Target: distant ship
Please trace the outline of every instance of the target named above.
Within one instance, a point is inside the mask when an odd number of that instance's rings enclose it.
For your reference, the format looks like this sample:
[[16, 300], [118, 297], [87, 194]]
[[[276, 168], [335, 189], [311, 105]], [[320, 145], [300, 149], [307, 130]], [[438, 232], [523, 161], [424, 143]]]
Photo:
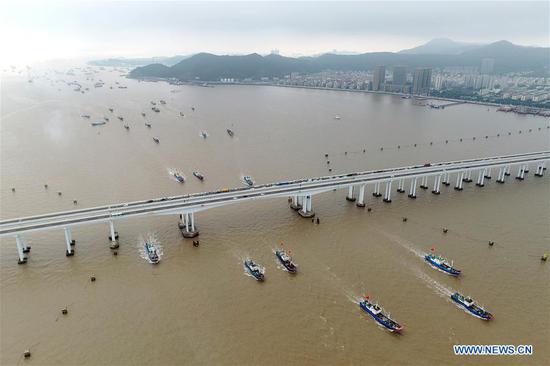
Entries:
[[194, 171], [193, 174], [195, 177], [202, 181], [204, 180], [204, 176], [199, 172], [198, 171]]
[[145, 126], [149, 128], [151, 128], [151, 124], [146, 122], [145, 121]]
[[113, 108], [109, 108], [109, 111], [112, 112], [115, 110]]
[[171, 172], [171, 173], [178, 182], [183, 183], [185, 182], [185, 177], [178, 172], [176, 171], [175, 171]]
[[128, 130], [130, 129], [129, 125], [125, 124], [124, 127], [127, 131]]
[[243, 177], [243, 181], [247, 186], [252, 187], [254, 185], [254, 181], [251, 176], [247, 175]]
[[121, 116], [116, 117], [121, 121], [122, 121], [125, 119]]
[[152, 110], [158, 113], [159, 111], [160, 113], [160, 109], [156, 107], [153, 107]]
[[249, 274], [253, 276], [257, 281], [264, 281], [265, 277], [265, 268], [262, 267], [255, 263], [251, 260], [245, 260], [244, 263], [245, 268]]
[[275, 250], [275, 254], [280, 263], [282, 264], [289, 273], [297, 273], [297, 268], [292, 259], [289, 253], [285, 252], [283, 249]]
[[93, 122], [92, 121], [91, 126], [98, 126], [105, 125], [106, 123], [106, 121], [99, 121], [95, 122]]
[[90, 115], [84, 114], [86, 115], [81, 115], [82, 118], [90, 119]]
[[334, 119], [339, 120], [342, 118], [338, 115], [335, 115]]
[[153, 136], [153, 141], [158, 144], [160, 141], [158, 138], [154, 137]]
[[205, 140], [208, 136], [208, 133], [205, 131], [201, 131], [201, 138], [202, 136]]
[[144, 118], [145, 116], [147, 115], [143, 112], [141, 113]]
[[423, 257], [430, 265], [436, 269], [440, 270], [447, 274], [454, 276], [459, 276], [462, 271], [455, 268], [449, 263], [447, 259], [441, 256], [438, 256], [434, 254], [427, 254]]
[[166, 104], [166, 101], [162, 100], [160, 100], [160, 103], [164, 105]]
[[184, 114], [183, 112], [182, 112], [180, 112], [180, 116], [182, 116], [183, 118]]
[[234, 136], [234, 132], [230, 129], [227, 129], [227, 132], [230, 137], [233, 137]]

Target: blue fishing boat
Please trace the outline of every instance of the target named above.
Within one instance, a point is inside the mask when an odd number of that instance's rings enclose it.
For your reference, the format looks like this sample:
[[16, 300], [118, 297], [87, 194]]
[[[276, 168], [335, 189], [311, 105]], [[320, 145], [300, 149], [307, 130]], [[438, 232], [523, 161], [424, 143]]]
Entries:
[[154, 264], [158, 264], [160, 260], [157, 250], [153, 244], [145, 241], [144, 248], [147, 256], [150, 263]]
[[443, 271], [445, 273], [455, 277], [461, 275], [461, 270], [454, 268], [452, 264], [445, 258], [441, 256], [438, 256], [434, 254], [425, 254], [424, 258], [426, 262], [436, 269]]
[[483, 320], [489, 320], [493, 319], [493, 315], [481, 307], [475, 304], [474, 300], [469, 297], [466, 297], [456, 292], [450, 296], [453, 301], [466, 310], [472, 315]]
[[359, 306], [368, 314], [380, 325], [391, 332], [399, 333], [403, 330], [403, 326], [401, 325], [384, 313], [380, 306], [369, 301], [368, 296], [363, 299], [363, 301], [359, 302]]
[[275, 251], [275, 255], [279, 261], [289, 273], [297, 273], [297, 267], [293, 262], [291, 257], [288, 253], [281, 249]]

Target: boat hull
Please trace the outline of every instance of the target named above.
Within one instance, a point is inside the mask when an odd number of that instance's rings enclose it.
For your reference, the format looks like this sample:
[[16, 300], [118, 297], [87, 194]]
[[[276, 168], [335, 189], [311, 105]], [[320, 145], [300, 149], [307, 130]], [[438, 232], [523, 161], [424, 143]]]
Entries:
[[275, 254], [277, 258], [281, 265], [283, 265], [286, 270], [290, 273], [294, 274], [297, 273], [297, 268], [291, 261], [292, 265], [290, 265], [282, 259], [281, 254], [278, 250]]
[[260, 282], [264, 281], [265, 278], [263, 274], [252, 270], [249, 265], [249, 264], [245, 262], [244, 264], [245, 268], [250, 275], [257, 281], [261, 281]]
[[453, 301], [462, 308], [467, 311], [471, 315], [480, 319], [488, 321], [492, 319], [494, 317], [490, 313], [485, 311], [483, 312], [477, 312], [469, 307], [465, 304], [457, 297], [454, 294], [450, 296]]

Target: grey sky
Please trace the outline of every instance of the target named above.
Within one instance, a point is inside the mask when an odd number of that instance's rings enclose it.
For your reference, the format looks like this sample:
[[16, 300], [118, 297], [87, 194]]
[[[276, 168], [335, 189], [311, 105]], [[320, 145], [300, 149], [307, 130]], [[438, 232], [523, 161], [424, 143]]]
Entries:
[[326, 52], [334, 49], [357, 52], [394, 51], [415, 46], [433, 38], [446, 37], [456, 40], [480, 43], [506, 39], [519, 44], [549, 46], [549, 5], [548, 1], [532, 2], [495, 1], [491, 2], [395, 2], [142, 2], [27, 2], [16, 1], [0, 4], [0, 41], [2, 41], [4, 58], [33, 61], [58, 57], [152, 56], [196, 53], [202, 51], [218, 53], [265, 53], [278, 48], [284, 55], [313, 54]]

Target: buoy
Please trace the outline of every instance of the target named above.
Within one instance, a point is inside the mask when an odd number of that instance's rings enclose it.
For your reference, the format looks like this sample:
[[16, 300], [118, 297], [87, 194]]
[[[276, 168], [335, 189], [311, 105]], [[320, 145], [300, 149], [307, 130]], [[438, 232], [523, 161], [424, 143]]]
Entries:
[[448, 144], [448, 140], [445, 140], [445, 143]]
[[193, 241], [193, 245], [194, 247], [198, 247], [199, 245], [199, 241], [197, 240], [198, 241]]
[[370, 208], [367, 208], [367, 211], [370, 212], [372, 211], [372, 208], [368, 207]]
[[66, 307], [61, 310], [62, 314], [66, 315], [68, 313], [68, 309]]
[[548, 257], [548, 254], [546, 253], [544, 253], [541, 258], [541, 261], [547, 261]]
[[403, 222], [407, 222], [408, 218], [407, 217], [403, 217], [402, 220]]
[[96, 280], [95, 274], [94, 276], [93, 274], [90, 278], [91, 282], [95, 282]]
[[397, 148], [400, 149], [400, 145], [398, 145]]
[[75, 200], [77, 199], [73, 200], [73, 204], [77, 205], [75, 204], [77, 204], [77, 200]]
[[345, 155], [347, 155], [347, 151], [345, 151]]
[[433, 145], [433, 142], [430, 142], [430, 145]]
[[325, 153], [325, 157], [328, 158], [328, 153]]
[[329, 168], [329, 172], [332, 172], [332, 170], [333, 169]]
[[415, 142], [414, 147], [417, 147], [417, 144]]
[[447, 228], [443, 228], [443, 233], [447, 233], [448, 231], [448, 229]]
[[365, 151], [367, 150], [363, 149], [363, 153], [367, 152]]
[[115, 249], [115, 251], [113, 251], [113, 255], [116, 256], [118, 255], [118, 253]]
[[476, 140], [476, 137], [473, 137], [473, 140]]
[[314, 223], [314, 219], [312, 218], [311, 222]]
[[461, 138], [458, 140], [461, 142], [464, 140]]
[[383, 151], [383, 147], [380, 147], [380, 151]]
[[47, 189], [48, 188], [48, 184], [44, 184], [44, 188]]
[[327, 160], [327, 164], [330, 164], [330, 162], [331, 161]]
[[62, 192], [60, 191], [58, 192], [57, 192], [60, 197], [62, 194]]
[[320, 224], [320, 219], [318, 218], [316, 218], [316, 224]]
[[15, 188], [11, 188], [12, 192], [15, 192]]
[[494, 241], [490, 241], [488, 242], [489, 246], [493, 246], [494, 245]]
[[23, 354], [25, 358], [29, 358], [31, 355], [31, 354], [30, 350], [26, 349], [28, 350], [25, 350]]

